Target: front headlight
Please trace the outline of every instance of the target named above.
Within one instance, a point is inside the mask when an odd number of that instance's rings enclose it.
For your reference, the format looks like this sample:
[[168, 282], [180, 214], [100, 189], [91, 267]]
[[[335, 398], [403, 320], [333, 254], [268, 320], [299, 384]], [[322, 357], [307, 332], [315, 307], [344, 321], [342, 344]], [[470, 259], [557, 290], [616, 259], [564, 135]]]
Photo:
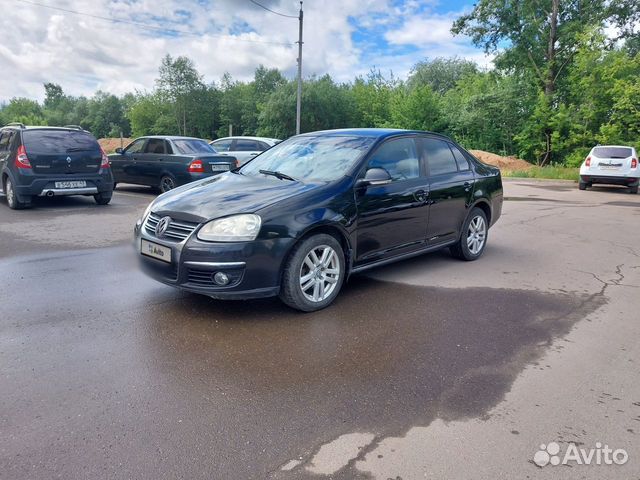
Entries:
[[201, 228], [197, 234], [198, 239], [205, 241], [220, 242], [226, 242], [249, 241], [255, 240], [260, 230], [261, 224], [261, 220], [260, 216], [253, 214], [241, 214], [210, 221]]
[[147, 207], [144, 212], [142, 216], [137, 220], [136, 224], [139, 228], [143, 224], [151, 210], [151, 209], [154, 202], [153, 200]]

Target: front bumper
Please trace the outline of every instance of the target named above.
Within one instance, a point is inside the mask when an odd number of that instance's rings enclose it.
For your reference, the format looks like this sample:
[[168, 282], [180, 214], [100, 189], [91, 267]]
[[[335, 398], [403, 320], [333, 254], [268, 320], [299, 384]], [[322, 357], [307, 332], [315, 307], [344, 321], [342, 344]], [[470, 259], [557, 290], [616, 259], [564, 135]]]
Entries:
[[[279, 295], [282, 264], [294, 242], [294, 239], [282, 238], [235, 243], [213, 243], [199, 241], [196, 236], [197, 228], [185, 241], [177, 242], [157, 238], [149, 233], [140, 225], [136, 225], [134, 232], [135, 244], [142, 270], [149, 276], [162, 283], [191, 292], [205, 295], [219, 299], [244, 299], [268, 297]], [[169, 263], [141, 254], [141, 243], [143, 239], [171, 249], [171, 262]], [[218, 271], [224, 273], [230, 281], [227, 285], [218, 285], [213, 278]]]

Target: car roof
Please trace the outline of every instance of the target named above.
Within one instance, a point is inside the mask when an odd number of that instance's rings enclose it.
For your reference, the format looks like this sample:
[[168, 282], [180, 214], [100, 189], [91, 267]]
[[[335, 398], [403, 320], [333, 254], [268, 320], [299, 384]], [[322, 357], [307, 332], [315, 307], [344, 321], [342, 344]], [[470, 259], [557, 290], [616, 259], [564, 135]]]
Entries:
[[279, 142], [282, 140], [278, 139], [269, 137], [247, 136], [231, 136], [227, 137], [224, 137], [213, 140], [213, 142], [216, 142], [222, 140], [229, 140], [244, 139], [262, 141]]
[[4, 129], [6, 128], [19, 130], [23, 131], [28, 130], [51, 130], [68, 131], [72, 131], [90, 133], [89, 131], [82, 129], [74, 127], [69, 127], [47, 126], [22, 126], [13, 124], [15, 125], [7, 125], [0, 127], [0, 128]]
[[426, 131], [410, 130], [387, 128], [347, 128], [343, 129], [326, 130], [304, 133], [299, 136], [357, 136], [364, 137], [383, 138], [405, 134], [426, 134], [435, 135], [447, 139], [449, 138], [439, 133]]
[[158, 139], [179, 140], [200, 140], [204, 141], [203, 139], [196, 137], [181, 136], [169, 135], [147, 135], [149, 136], [144, 136], [136, 138], [135, 140], [142, 139]]
[[597, 145], [593, 147], [593, 149], [598, 148], [603, 148], [601, 147], [608, 148], [625, 148], [634, 149], [634, 147], [626, 145]]

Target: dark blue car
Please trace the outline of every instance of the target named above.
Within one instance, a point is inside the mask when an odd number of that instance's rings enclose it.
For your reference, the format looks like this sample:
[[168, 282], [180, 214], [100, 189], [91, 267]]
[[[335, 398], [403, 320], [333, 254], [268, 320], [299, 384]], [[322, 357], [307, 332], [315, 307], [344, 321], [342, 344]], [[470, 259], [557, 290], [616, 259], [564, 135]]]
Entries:
[[122, 183], [144, 185], [154, 187], [163, 193], [181, 185], [197, 180], [228, 171], [237, 167], [236, 157], [225, 155], [219, 155], [206, 141], [197, 138], [176, 136], [148, 136], [136, 139], [124, 149], [117, 149], [115, 154], [109, 155], [115, 184]]
[[182, 187], [161, 196], [152, 203], [135, 227], [136, 243], [144, 270], [161, 282], [194, 292], [221, 299], [241, 299], [279, 295], [286, 304], [303, 311], [311, 311], [326, 307], [333, 301], [350, 274], [416, 255], [448, 247], [454, 256], [466, 260], [477, 260], [484, 251], [489, 229], [501, 215], [503, 196], [501, 177], [498, 169], [482, 163], [446, 136], [426, 132], [373, 129], [351, 129], [309, 133], [293, 137], [277, 145], [236, 170]]

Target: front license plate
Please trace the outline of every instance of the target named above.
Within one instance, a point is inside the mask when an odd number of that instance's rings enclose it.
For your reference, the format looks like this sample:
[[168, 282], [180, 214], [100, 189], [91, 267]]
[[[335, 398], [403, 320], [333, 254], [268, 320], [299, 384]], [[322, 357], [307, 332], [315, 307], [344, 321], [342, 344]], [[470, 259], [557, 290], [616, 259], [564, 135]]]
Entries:
[[64, 189], [79, 188], [83, 188], [87, 186], [86, 181], [58, 181], [60, 182], [55, 182], [55, 188]]
[[171, 261], [171, 249], [167, 247], [142, 239], [141, 242], [141, 254], [158, 259], [165, 262], [170, 263]]
[[211, 166], [212, 171], [227, 171], [230, 169], [229, 164], [210, 164]]

